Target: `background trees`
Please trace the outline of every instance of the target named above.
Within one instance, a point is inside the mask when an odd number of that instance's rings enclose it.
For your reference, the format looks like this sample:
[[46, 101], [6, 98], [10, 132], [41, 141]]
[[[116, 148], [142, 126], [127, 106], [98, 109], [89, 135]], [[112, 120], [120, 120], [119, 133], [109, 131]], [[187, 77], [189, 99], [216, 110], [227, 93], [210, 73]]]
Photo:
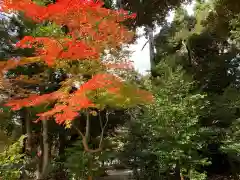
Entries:
[[129, 165], [137, 172], [137, 169], [141, 169], [138, 175], [138, 179], [149, 179], [149, 177], [157, 179], [163, 179], [168, 177], [166, 175], [172, 174], [172, 179], [181, 179], [181, 176], [187, 177], [191, 179], [204, 179], [205, 175], [196, 171], [202, 166], [208, 164], [208, 159], [204, 157], [198, 152], [206, 146], [205, 142], [203, 141], [202, 137], [206, 136], [205, 132], [207, 129], [200, 127], [199, 120], [199, 111], [205, 106], [204, 95], [191, 92], [194, 85], [191, 81], [187, 81], [185, 77], [186, 75], [181, 66], [175, 66], [170, 64], [168, 59], [161, 61], [158, 67], [158, 72], [161, 73], [159, 80], [155, 80], [158, 85], [152, 87], [156, 99], [155, 104], [149, 106], [144, 109], [142, 113], [139, 113], [131, 124], [127, 138], [128, 140], [123, 151], [123, 157], [128, 160]]

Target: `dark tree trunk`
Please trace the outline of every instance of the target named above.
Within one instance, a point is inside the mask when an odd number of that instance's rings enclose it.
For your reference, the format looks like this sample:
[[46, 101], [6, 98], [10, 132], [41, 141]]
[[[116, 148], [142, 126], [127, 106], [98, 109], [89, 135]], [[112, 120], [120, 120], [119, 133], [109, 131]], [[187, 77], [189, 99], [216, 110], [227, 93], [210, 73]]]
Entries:
[[175, 172], [175, 180], [182, 180], [181, 175], [180, 166], [179, 162], [176, 163]]
[[43, 134], [42, 132], [43, 140], [43, 159], [42, 172], [44, 178], [47, 174], [47, 171], [49, 163], [49, 144], [48, 129], [48, 121], [44, 120], [46, 121], [42, 121], [43, 129]]
[[29, 117], [27, 109], [24, 108], [20, 110], [19, 113], [21, 119], [22, 129], [22, 134], [23, 134], [27, 136], [24, 142], [24, 153], [31, 155], [32, 147], [32, 134], [31, 121]]
[[39, 157], [39, 161], [37, 167], [37, 178], [38, 180], [42, 180], [46, 179], [46, 178], [48, 174], [48, 170], [49, 162], [50, 158], [49, 157], [50, 149], [48, 131], [48, 121], [44, 120], [43, 122], [42, 120], [42, 132], [41, 143], [40, 147], [41, 155]]
[[153, 28], [152, 28], [148, 26], [147, 29], [148, 33], [149, 45], [149, 52], [150, 58], [149, 56], [150, 62], [150, 69], [153, 70], [154, 66], [155, 68], [154, 55], [154, 39]]

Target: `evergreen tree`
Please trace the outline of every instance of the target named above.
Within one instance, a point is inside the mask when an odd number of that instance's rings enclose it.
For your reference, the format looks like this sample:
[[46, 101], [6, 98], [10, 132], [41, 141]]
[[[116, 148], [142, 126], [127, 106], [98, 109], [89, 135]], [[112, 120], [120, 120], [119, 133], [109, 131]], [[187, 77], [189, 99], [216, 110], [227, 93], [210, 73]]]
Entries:
[[152, 85], [152, 87], [155, 97], [155, 103], [142, 109], [142, 113], [139, 112], [131, 122], [129, 132], [125, 140], [126, 142], [123, 151], [123, 156], [128, 162], [124, 161], [135, 171], [135, 176], [139, 179], [149, 179], [149, 180], [169, 178], [179, 180], [183, 177], [191, 179], [205, 179], [206, 175], [201, 169], [201, 167], [209, 164], [210, 159], [202, 156], [200, 150], [206, 146], [204, 136], [207, 136], [205, 128], [201, 128], [199, 121], [199, 112], [205, 105], [204, 96], [198, 93], [191, 92], [194, 87], [194, 83], [189, 78], [182, 68], [181, 66], [175, 65], [173, 61], [170, 59], [163, 60], [157, 67], [160, 74], [159, 79], [155, 80], [158, 86]]

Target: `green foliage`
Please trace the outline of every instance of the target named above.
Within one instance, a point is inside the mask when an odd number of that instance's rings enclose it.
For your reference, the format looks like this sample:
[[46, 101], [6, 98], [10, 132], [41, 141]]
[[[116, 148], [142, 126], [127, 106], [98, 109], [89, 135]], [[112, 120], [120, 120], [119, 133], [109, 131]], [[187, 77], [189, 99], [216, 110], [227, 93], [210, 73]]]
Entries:
[[60, 36], [64, 37], [64, 33], [61, 28], [57, 25], [53, 23], [50, 23], [46, 25], [40, 25], [32, 32], [32, 36], [37, 37], [62, 37]]
[[194, 170], [190, 170], [189, 175], [189, 179], [192, 180], [205, 180], [207, 177], [208, 176], [204, 173], [200, 173]]
[[121, 0], [117, 2], [119, 2], [119, 6], [123, 5], [122, 6], [123, 8], [128, 10], [132, 12], [136, 12], [137, 14], [137, 18], [131, 22], [130, 26], [139, 27], [147, 25], [152, 27], [154, 23], [160, 24], [164, 24], [166, 16], [168, 15], [169, 11], [173, 10], [178, 7], [183, 3], [191, 2], [191, 0], [150, 0], [146, 1], [142, 0], [143, 1], [137, 0]]
[[[9, 112], [9, 108], [2, 108], [1, 107], [2, 112], [0, 114], [0, 120], [1, 118], [0, 125], [0, 131], [6, 132], [5, 133], [10, 135], [12, 132], [14, 124], [12, 120], [12, 118], [13, 112], [12, 114], [10, 110]], [[6, 111], [5, 109], [6, 109], [8, 110]]]
[[106, 8], [113, 9], [114, 8], [113, 5], [113, 0], [103, 0], [104, 4], [105, 9]]
[[226, 139], [223, 143], [225, 144], [222, 146], [222, 150], [227, 153], [231, 156], [239, 161], [240, 161], [240, 145], [239, 141], [240, 135], [240, 119], [236, 119], [238, 120], [232, 124], [231, 128], [227, 131]]
[[23, 165], [25, 161], [24, 160], [24, 154], [21, 154], [23, 145], [23, 141], [25, 137], [26, 136], [21, 136], [18, 141], [13, 144], [6, 149], [5, 151], [0, 154], [0, 177], [5, 180], [18, 180], [20, 177], [21, 173], [20, 169]]
[[31, 32], [33, 28], [34, 30], [35, 25], [33, 22], [23, 18], [21, 14], [17, 15], [13, 15], [5, 14], [0, 13], [1, 18], [0, 23], [0, 59], [2, 60], [18, 56], [28, 56], [32, 54], [34, 52], [30, 49], [17, 49], [13, 46], [17, 41], [26, 35], [29, 35]]
[[240, 43], [239, 45], [240, 39], [240, 13], [236, 15], [235, 18], [232, 19], [230, 23], [231, 31], [230, 30], [231, 34], [231, 38], [234, 44], [235, 43], [239, 49], [240, 47]]
[[[185, 11], [180, 9], [176, 12], [174, 20], [170, 25], [166, 25], [157, 37], [156, 42], [157, 55], [156, 62], [160, 62], [170, 56], [174, 57], [176, 64], [181, 64], [188, 75], [192, 77], [196, 81], [195, 91], [206, 94], [205, 98], [207, 101], [204, 108], [198, 111], [199, 117], [198, 119], [200, 128], [207, 128], [201, 138], [203, 142], [204, 139], [207, 147], [202, 149], [201, 154], [205, 157], [211, 159], [212, 163], [208, 168], [202, 168], [208, 171], [208, 174], [223, 173], [239, 173], [239, 158], [237, 157], [238, 141], [239, 137], [237, 137], [239, 125], [236, 120], [240, 117], [239, 110], [239, 41], [239, 1], [229, 0], [215, 0], [217, 1], [197, 2], [193, 17], [187, 15]], [[157, 76], [161, 78], [161, 74], [156, 67]], [[193, 23], [194, 27], [189, 29]], [[223, 163], [220, 165], [220, 159]]]
[[[240, 146], [239, 142], [240, 134], [240, 124], [239, 113], [240, 101], [239, 90], [232, 87], [228, 87], [230, 88], [226, 89], [221, 99], [219, 97], [219, 104], [221, 104], [221, 107], [215, 105], [216, 108], [221, 108], [221, 113], [219, 114], [215, 114], [216, 118], [217, 116], [219, 120], [220, 121], [215, 123], [221, 123], [223, 127], [222, 131], [226, 134], [222, 142], [221, 150], [226, 153], [229, 157], [231, 161], [233, 161], [240, 162]], [[226, 124], [230, 127], [227, 129], [225, 128]], [[237, 168], [239, 165], [236, 164], [235, 167]], [[219, 112], [217, 111], [215, 110], [215, 112]]]
[[65, 163], [65, 166], [68, 170], [71, 178], [80, 179], [78, 180], [85, 179], [88, 175], [88, 155], [83, 149], [81, 140], [77, 140], [71, 148], [67, 149], [67, 159]]
[[98, 177], [104, 174], [104, 169], [103, 164], [100, 163], [106, 161], [111, 157], [111, 152], [106, 152], [108, 151], [103, 152], [95, 153], [92, 154], [85, 151], [84, 150], [82, 144], [82, 140], [78, 140], [72, 145], [73, 146], [66, 149], [66, 155], [67, 159], [66, 160], [63, 164], [67, 171], [69, 176], [71, 179], [82, 180], [86, 179], [89, 175], [96, 177]]
[[[181, 66], [171, 67], [166, 61], [162, 61], [158, 67], [159, 74], [161, 74], [157, 81], [158, 87], [155, 86], [153, 90], [155, 97], [155, 103], [145, 108], [143, 114], [136, 117], [129, 132], [128, 143], [126, 143], [124, 151], [128, 154], [129, 159], [135, 159], [134, 163], [129, 165], [133, 168], [140, 168], [140, 176], [149, 179], [160, 178], [163, 172], [168, 172], [179, 166], [183, 174], [187, 176], [199, 176], [198, 179], [202, 179], [203, 175], [193, 175], [197, 173], [197, 168], [200, 165], [208, 165], [209, 163], [207, 159], [201, 156], [197, 151], [201, 149], [206, 145], [202, 136], [205, 132], [205, 129], [200, 127], [199, 122], [199, 111], [204, 108], [204, 100], [205, 96], [201, 94], [191, 92], [194, 86], [193, 82], [187, 80], [186, 74], [185, 74]], [[153, 173], [152, 167], [154, 170], [154, 175], [148, 173]], [[150, 169], [145, 169], [149, 166]]]

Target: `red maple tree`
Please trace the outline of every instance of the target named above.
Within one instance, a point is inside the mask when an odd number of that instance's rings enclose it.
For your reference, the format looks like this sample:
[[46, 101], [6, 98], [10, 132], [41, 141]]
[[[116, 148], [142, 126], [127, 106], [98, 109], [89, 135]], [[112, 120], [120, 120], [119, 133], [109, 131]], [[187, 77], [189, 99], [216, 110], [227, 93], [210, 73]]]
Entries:
[[[53, 22], [60, 26], [67, 26], [69, 30], [66, 36], [52, 37], [40, 37], [26, 36], [15, 45], [19, 48], [35, 48], [35, 57], [23, 58], [17, 61], [10, 60], [1, 64], [2, 69], [6, 71], [15, 67], [31, 63], [39, 62], [56, 69], [64, 67], [74, 62], [91, 61], [96, 61], [103, 68], [99, 70], [92, 69], [93, 73], [91, 79], [84, 83], [74, 92], [70, 94], [69, 87], [73, 85], [69, 83], [75, 80], [79, 77], [78, 73], [74, 74], [62, 83], [62, 87], [58, 90], [49, 94], [37, 95], [39, 94], [33, 94], [26, 98], [22, 99], [12, 99], [6, 105], [12, 107], [12, 110], [18, 110], [24, 107], [36, 106], [45, 103], [55, 102], [55, 106], [51, 110], [38, 114], [39, 120], [43, 120], [53, 116], [57, 123], [61, 124], [73, 119], [78, 116], [80, 110], [86, 109], [92, 107], [99, 108], [99, 104], [96, 100], [96, 96], [99, 96], [99, 91], [103, 91], [117, 102], [119, 99], [122, 102], [128, 102], [129, 105], [133, 104], [144, 103], [152, 101], [152, 94], [132, 86], [128, 87], [122, 79], [107, 71], [110, 68], [129, 68], [129, 64], [116, 64], [107, 62], [103, 62], [101, 56], [105, 49], [121, 48], [122, 45], [131, 41], [133, 33], [128, 30], [120, 23], [129, 18], [135, 18], [136, 14], [130, 14], [123, 10], [112, 10], [104, 8], [102, 1], [86, 0], [59, 0], [55, 3], [47, 6], [40, 6], [30, 0], [4, 0], [2, 10], [6, 12], [14, 12], [19, 11], [24, 12], [25, 16], [39, 23], [46, 22]], [[128, 88], [127, 94], [124, 94]]]

